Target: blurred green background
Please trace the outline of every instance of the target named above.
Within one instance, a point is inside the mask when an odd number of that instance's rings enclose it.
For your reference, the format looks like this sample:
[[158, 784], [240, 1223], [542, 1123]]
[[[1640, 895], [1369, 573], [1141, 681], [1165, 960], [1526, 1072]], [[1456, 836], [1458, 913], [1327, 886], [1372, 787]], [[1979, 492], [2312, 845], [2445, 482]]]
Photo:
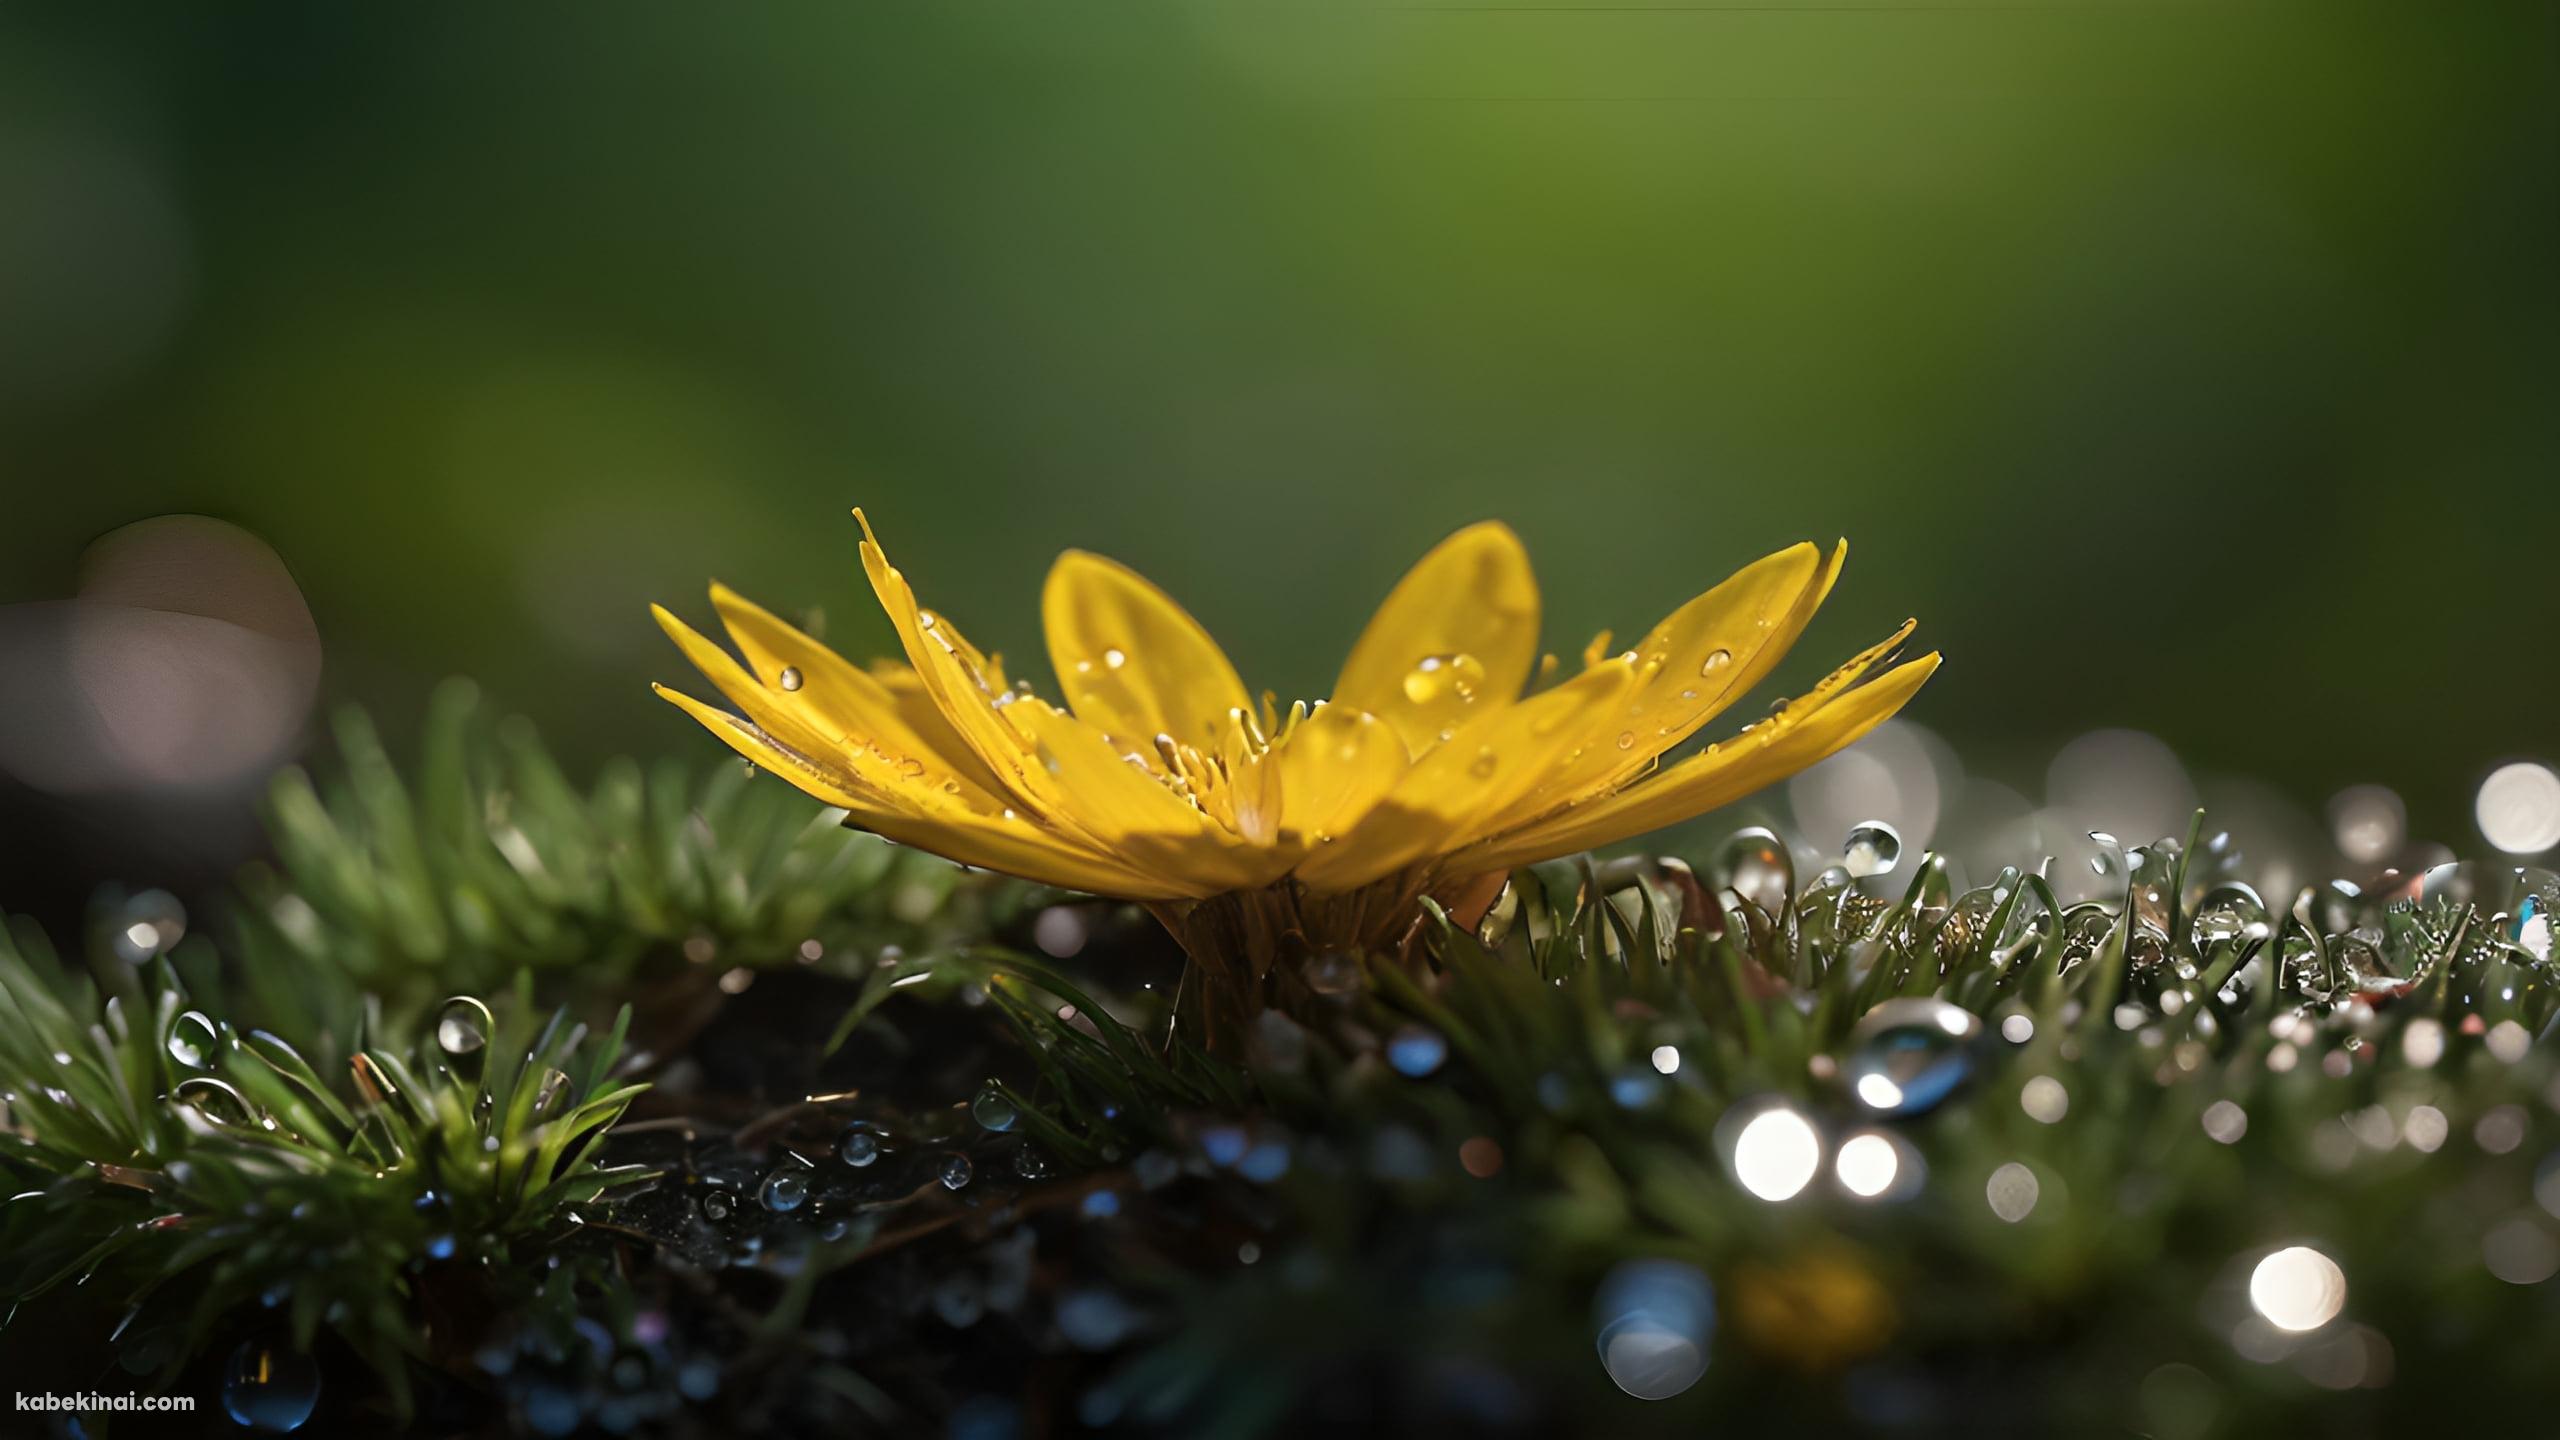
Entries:
[[2193, 768], [2258, 776], [2311, 812], [2340, 785], [2378, 780], [2407, 797], [2412, 831], [2474, 849], [2470, 792], [2498, 758], [2554, 749], [2552, 481], [2560, 472], [2560, 12], [2548, 6], [1169, 6], [970, 3], [912, 7], [12, 8], [0, 45], [0, 603], [65, 595], [84, 544], [117, 524], [176, 510], [234, 519], [282, 551], [320, 623], [328, 696], [366, 700], [399, 735], [435, 677], [467, 671], [573, 756], [707, 746], [644, 682], [689, 678], [644, 613], [659, 598], [698, 618], [714, 575], [784, 610], [823, 606], [831, 639], [864, 654], [886, 643], [852, 553], [858, 502], [927, 597], [992, 647], [1037, 656], [1036, 589], [1055, 550], [1080, 544], [1134, 563], [1194, 608], [1260, 686], [1316, 695], [1371, 606], [1414, 555], [1460, 522], [1498, 515], [1529, 538], [1563, 654], [1607, 624], [1628, 635], [1741, 562], [1798, 537], [1852, 537], [1847, 579], [1784, 678], [1803, 680], [1911, 613], [1952, 661], [1912, 712], [1977, 768], [2032, 790], [2056, 744], [2098, 725], [2157, 733]]

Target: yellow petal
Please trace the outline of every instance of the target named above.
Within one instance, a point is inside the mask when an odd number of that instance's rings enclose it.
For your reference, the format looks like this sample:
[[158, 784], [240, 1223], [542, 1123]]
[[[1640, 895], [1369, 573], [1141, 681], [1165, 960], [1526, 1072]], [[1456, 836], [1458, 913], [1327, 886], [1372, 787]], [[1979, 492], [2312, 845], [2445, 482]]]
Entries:
[[797, 753], [747, 721], [664, 687], [654, 687], [658, 694], [689, 714], [738, 753], [815, 798], [845, 810], [850, 823], [953, 860], [1060, 887], [1133, 900], [1183, 899], [1188, 893], [1160, 878], [1148, 876], [1039, 828], [1019, 815], [983, 815], [948, 809], [928, 816], [912, 813], [825, 760]]
[[887, 804], [921, 815], [961, 809], [991, 814], [1005, 807], [1001, 799], [952, 769], [935, 754], [891, 748], [874, 735], [848, 732], [833, 716], [805, 698], [807, 691], [789, 692], [764, 687], [728, 653], [659, 606], [652, 608], [662, 627], [721, 693], [744, 712], [746, 721], [773, 744], [801, 757], [804, 764], [817, 766], [841, 784], [852, 784], [873, 803]]
[[1116, 855], [1189, 894], [1204, 895], [1257, 886], [1277, 877], [1267, 870], [1271, 858], [1211, 821], [1130, 753], [1118, 749], [1100, 731], [1032, 696], [1014, 704], [1015, 718], [1035, 740], [1035, 754], [1057, 797], [1054, 827], [1075, 832], [1101, 853]]
[[1623, 704], [1634, 681], [1634, 668], [1623, 660], [1605, 662], [1566, 683], [1500, 711], [1481, 716], [1424, 755], [1336, 846], [1320, 847], [1294, 872], [1301, 882], [1318, 891], [1350, 890], [1450, 853], [1481, 834], [1485, 817], [1499, 814], [1542, 788], [1572, 749], [1586, 744], [1594, 726]]
[[1539, 629], [1539, 598], [1522, 543], [1507, 526], [1488, 521], [1463, 529], [1434, 547], [1395, 587], [1364, 630], [1334, 687], [1333, 702], [1380, 716], [1417, 755], [1478, 712], [1499, 708], [1517, 699], [1534, 663]]
[[859, 550], [869, 580], [932, 704], [963, 744], [1001, 784], [1013, 807], [1050, 819], [1054, 790], [1029, 758], [1030, 741], [998, 714], [997, 701], [1010, 696], [989, 674], [985, 660], [946, 618], [923, 611], [903, 574], [889, 564], [861, 510], [854, 512], [865, 533]]
[[1600, 846], [1688, 819], [1731, 802], [1813, 764], [1851, 743], [1898, 710], [1938, 666], [1939, 655], [1932, 653], [1902, 665], [1866, 685], [1796, 706], [1749, 732], [1607, 797], [1582, 803], [1459, 855], [1442, 868], [1451, 875], [1484, 873]]
[[1403, 741], [1382, 719], [1347, 705], [1328, 703], [1317, 708], [1291, 727], [1274, 746], [1265, 763], [1277, 768], [1280, 779], [1279, 825], [1309, 847], [1328, 844], [1346, 832], [1405, 774], [1411, 762]]
[[1800, 544], [1762, 558], [1675, 610], [1655, 626], [1634, 651], [1641, 680], [1624, 711], [1605, 726], [1607, 744], [1592, 746], [1558, 777], [1553, 791], [1558, 798], [1578, 799], [1618, 788], [1690, 736], [1764, 675], [1800, 634], [1813, 609], [1804, 601], [1828, 589], [1828, 576], [1836, 574], [1841, 551], [1827, 564], [1812, 544]]
[[1165, 593], [1128, 568], [1101, 556], [1070, 549], [1054, 564], [1043, 591], [1043, 617], [1049, 651], [1063, 694], [1078, 718], [1133, 746], [1151, 747], [1155, 736], [1163, 733], [1204, 752], [1212, 751], [1232, 711], [1251, 709], [1251, 698], [1231, 663], [1204, 628]]
[[[893, 755], [921, 757], [937, 770], [955, 773], [989, 796], [1001, 793], [1002, 786], [927, 700], [916, 706], [885, 682], [724, 585], [713, 584], [710, 597], [735, 645], [767, 687], [830, 721], [844, 734], [874, 741]], [[920, 685], [909, 690], [914, 700], [923, 701]]]
[[661, 606], [652, 605], [652, 615], [694, 665], [756, 727], [782, 745], [815, 758], [835, 760], [852, 747], [844, 730], [795, 694], [768, 689], [725, 650]]
[[782, 744], [765, 731], [739, 717], [663, 685], [652, 684], [652, 691], [690, 716], [748, 760], [784, 778], [798, 789], [825, 803], [847, 809], [881, 806], [885, 799], [847, 768]]

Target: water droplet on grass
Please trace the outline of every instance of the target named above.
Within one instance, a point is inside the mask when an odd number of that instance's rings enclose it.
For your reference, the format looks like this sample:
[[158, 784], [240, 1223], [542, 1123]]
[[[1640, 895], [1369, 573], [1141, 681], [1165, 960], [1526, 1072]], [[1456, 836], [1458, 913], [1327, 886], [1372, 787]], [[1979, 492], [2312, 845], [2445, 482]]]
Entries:
[[221, 1394], [225, 1411], [236, 1424], [257, 1433], [280, 1434], [293, 1432], [307, 1422], [316, 1408], [322, 1388], [319, 1367], [308, 1356], [263, 1342], [251, 1341], [238, 1346], [226, 1364]]
[[1861, 1019], [1852, 1034], [1853, 1049], [1841, 1068], [1853, 1096], [1868, 1109], [1887, 1115], [1914, 1115], [1936, 1107], [1969, 1078], [1976, 1067], [1971, 1045], [1980, 1032], [1980, 1020], [1963, 1008], [1933, 997], [1906, 997], [1883, 1002]]
[[1767, 828], [1754, 826], [1739, 831], [1728, 840], [1722, 856], [1728, 887], [1770, 916], [1782, 915], [1793, 894], [1796, 880], [1786, 844]]
[[1902, 837], [1895, 827], [1883, 820], [1869, 820], [1860, 823], [1849, 832], [1843, 854], [1842, 866], [1851, 876], [1860, 878], [1891, 873], [1898, 866], [1902, 850]]
[[2216, 887], [2199, 902], [2194, 921], [2194, 934], [2198, 942], [2208, 946], [2228, 941], [2258, 939], [2269, 933], [2269, 914], [2263, 900], [2253, 888], [2243, 883], [2233, 882]]
[[435, 1033], [439, 1048], [448, 1056], [461, 1057], [479, 1052], [486, 1044], [494, 1024], [490, 1009], [482, 1002], [469, 996], [457, 996], [446, 1001], [440, 1011]]
[[796, 1164], [779, 1168], [767, 1176], [762, 1185], [759, 1198], [766, 1209], [776, 1213], [790, 1213], [806, 1202], [809, 1192], [809, 1172]]
[[168, 1053], [177, 1063], [194, 1068], [208, 1067], [219, 1049], [219, 1029], [209, 1017], [198, 1011], [188, 1011], [179, 1015], [172, 1024], [167, 1041]]

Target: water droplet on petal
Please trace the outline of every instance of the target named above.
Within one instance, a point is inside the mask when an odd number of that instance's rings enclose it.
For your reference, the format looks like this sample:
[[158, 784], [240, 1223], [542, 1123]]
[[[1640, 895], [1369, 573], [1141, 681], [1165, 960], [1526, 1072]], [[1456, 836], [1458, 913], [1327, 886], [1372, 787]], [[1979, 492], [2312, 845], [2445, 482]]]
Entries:
[[1471, 704], [1485, 680], [1485, 669], [1480, 661], [1466, 653], [1430, 654], [1419, 659], [1403, 678], [1402, 687], [1406, 699], [1419, 712], [1418, 718], [1442, 731], [1441, 739], [1448, 739], [1454, 722]]
[[1703, 659], [1698, 672], [1702, 677], [1711, 676], [1728, 666], [1732, 660], [1732, 653], [1729, 649], [1720, 647], [1709, 652]]
[[1103, 658], [1106, 668], [1114, 670], [1122, 668], [1127, 662], [1127, 655], [1121, 650], [1115, 647], [1105, 649]]
[[1891, 873], [1898, 866], [1903, 844], [1899, 831], [1883, 820], [1868, 820], [1859, 823], [1849, 833], [1843, 855], [1842, 865], [1852, 877], [1860, 878]]
[[778, 679], [779, 688], [787, 692], [795, 692], [801, 689], [804, 683], [802, 672], [796, 667], [786, 666], [779, 672]]
[[1862, 1018], [1851, 1034], [1852, 1050], [1841, 1066], [1842, 1076], [1858, 1103], [1877, 1113], [1900, 1116], [1922, 1113], [1941, 1103], [1971, 1076], [1975, 1067], [1973, 1044], [1981, 1029], [1979, 1019], [1963, 1008], [1933, 997], [1904, 997], [1883, 1002]]

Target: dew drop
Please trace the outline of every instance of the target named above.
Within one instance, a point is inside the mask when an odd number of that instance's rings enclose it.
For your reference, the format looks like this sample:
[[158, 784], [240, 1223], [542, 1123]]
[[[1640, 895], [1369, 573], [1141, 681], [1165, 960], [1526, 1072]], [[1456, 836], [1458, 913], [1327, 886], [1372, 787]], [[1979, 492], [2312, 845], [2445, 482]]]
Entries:
[[173, 1088], [171, 1099], [202, 1120], [216, 1125], [249, 1128], [259, 1125], [259, 1113], [239, 1090], [224, 1081], [202, 1076], [191, 1076], [182, 1080]]
[[2129, 880], [2131, 871], [2129, 862], [2117, 837], [2107, 831], [2087, 831], [2089, 838], [2099, 849], [2088, 858], [2088, 865], [2094, 875], [2113, 884], [2122, 884]]
[[728, 1190], [717, 1188], [708, 1188], [703, 1191], [698, 1201], [699, 1208], [705, 1219], [715, 1223], [725, 1222], [734, 1215], [736, 1207], [735, 1197]]
[[1605, 1372], [1623, 1391], [1641, 1400], [1666, 1400], [1687, 1391], [1704, 1375], [1714, 1326], [1713, 1290], [1705, 1274], [1682, 1262], [1656, 1259], [1622, 1262], [1604, 1278], [1594, 1301], [1595, 1344]]
[[1633, 749], [1637, 738], [1633, 730], [1621, 732], [1616, 741], [1617, 748], [1623, 751]]
[[779, 688], [787, 692], [795, 692], [801, 689], [804, 683], [802, 672], [796, 667], [786, 666], [779, 672], [778, 679]]
[[775, 1213], [788, 1213], [798, 1209], [806, 1202], [809, 1192], [809, 1173], [804, 1167], [794, 1164], [777, 1169], [767, 1176], [761, 1186], [759, 1198], [766, 1209]]
[[1020, 1116], [1017, 1105], [1001, 1091], [991, 1086], [977, 1093], [970, 1106], [971, 1117], [982, 1128], [995, 1132], [1009, 1131], [1018, 1123]]
[[1980, 1032], [1980, 1020], [1963, 1008], [1933, 997], [1906, 997], [1889, 1000], [1869, 1011], [1852, 1032], [1852, 1050], [1840, 1069], [1855, 1100], [1873, 1112], [1896, 1116], [1915, 1115], [1936, 1107], [1974, 1073], [1973, 1042]]
[[1469, 773], [1472, 777], [1480, 779], [1488, 778], [1493, 775], [1497, 767], [1497, 754], [1491, 747], [1483, 748], [1469, 767]]
[[1109, 669], [1116, 670], [1121, 668], [1127, 663], [1127, 655], [1121, 650], [1115, 647], [1105, 649], [1103, 657], [1104, 665]]
[[974, 1166], [965, 1154], [954, 1152], [947, 1155], [941, 1162], [938, 1173], [940, 1181], [946, 1189], [956, 1191], [968, 1185], [974, 1176]]
[[1868, 820], [1859, 823], [1849, 832], [1843, 854], [1842, 866], [1853, 877], [1861, 878], [1892, 873], [1898, 865], [1903, 845], [1902, 838], [1895, 827], [1883, 820]]
[[1439, 733], [1444, 742], [1454, 731], [1455, 723], [1473, 702], [1486, 678], [1483, 663], [1466, 653], [1429, 654], [1416, 661], [1403, 678], [1400, 686], [1418, 721]]
[[272, 1434], [291, 1433], [308, 1421], [317, 1406], [321, 1390], [320, 1370], [309, 1356], [256, 1340], [240, 1344], [226, 1364], [221, 1392], [224, 1409], [234, 1423], [251, 1431]]
[[2243, 883], [2233, 882], [2216, 887], [2199, 902], [2193, 922], [2195, 939], [2201, 944], [2208, 946], [2230, 941], [2261, 938], [2269, 933], [2270, 917], [2265, 903], [2253, 888]]
[[2539, 894], [2526, 896], [2517, 907], [2511, 925], [2513, 942], [2536, 960], [2547, 962], [2554, 957], [2553, 928], [2550, 906]]
[[206, 1068], [219, 1048], [219, 1032], [214, 1022], [200, 1011], [188, 1011], [177, 1016], [171, 1027], [167, 1040], [168, 1054], [179, 1064], [193, 1068]]
[[1793, 896], [1795, 881], [1792, 863], [1785, 843], [1766, 827], [1753, 826], [1737, 832], [1725, 843], [1722, 868], [1728, 887], [1772, 917], [1781, 914]]
[[479, 1052], [487, 1043], [494, 1021], [488, 1006], [474, 997], [458, 996], [447, 1000], [440, 1011], [435, 1033], [439, 1048], [448, 1056], [461, 1057]]
[[878, 1160], [882, 1148], [880, 1137], [874, 1132], [860, 1125], [847, 1130], [839, 1139], [837, 1149], [838, 1156], [846, 1165], [857, 1168], [868, 1167]]
[[1699, 668], [1699, 673], [1701, 677], [1711, 676], [1728, 666], [1732, 660], [1732, 654], [1729, 649], [1720, 647], [1708, 653], [1703, 659]]
[[548, 1119], [559, 1109], [569, 1094], [571, 1083], [569, 1076], [557, 1068], [546, 1068], [535, 1088], [529, 1110], [529, 1118], [536, 1122]]
[[1303, 977], [1309, 989], [1320, 995], [1337, 996], [1348, 994], [1360, 988], [1364, 980], [1360, 962], [1354, 955], [1341, 951], [1325, 951], [1307, 962]]

